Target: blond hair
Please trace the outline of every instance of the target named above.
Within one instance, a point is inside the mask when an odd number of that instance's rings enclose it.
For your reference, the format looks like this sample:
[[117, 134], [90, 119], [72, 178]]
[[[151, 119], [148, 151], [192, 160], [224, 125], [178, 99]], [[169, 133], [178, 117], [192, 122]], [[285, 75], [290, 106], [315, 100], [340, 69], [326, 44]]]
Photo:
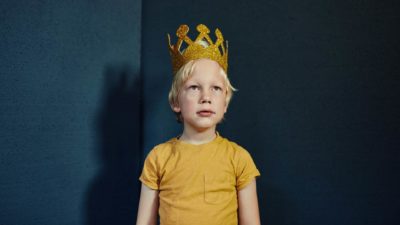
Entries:
[[[174, 76], [172, 83], [171, 88], [169, 92], [168, 99], [171, 106], [172, 107], [177, 106], [178, 104], [178, 99], [179, 93], [181, 88], [185, 83], [191, 76], [195, 68], [198, 61], [199, 60], [192, 60], [188, 62], [178, 70]], [[220, 70], [219, 75], [223, 76], [224, 80], [226, 95], [225, 103], [228, 106], [233, 95], [233, 92], [237, 90], [231, 84], [227, 75], [224, 70], [220, 67], [219, 66]], [[181, 114], [180, 113], [176, 113], [177, 118], [178, 122], [182, 122]]]

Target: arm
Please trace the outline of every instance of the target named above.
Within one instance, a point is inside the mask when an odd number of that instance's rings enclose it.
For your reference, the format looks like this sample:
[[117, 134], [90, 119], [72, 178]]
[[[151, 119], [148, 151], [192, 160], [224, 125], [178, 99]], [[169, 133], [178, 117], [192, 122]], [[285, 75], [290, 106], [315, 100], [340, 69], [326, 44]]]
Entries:
[[142, 184], [139, 205], [137, 218], [136, 225], [156, 225], [157, 222], [158, 208], [159, 201], [158, 196], [158, 190], [154, 190], [147, 187], [146, 185]]
[[239, 218], [239, 224], [242, 225], [260, 225], [260, 221], [258, 203], [256, 187], [256, 183], [255, 179], [250, 183], [246, 186], [246, 187], [239, 191], [238, 192], [238, 196]]

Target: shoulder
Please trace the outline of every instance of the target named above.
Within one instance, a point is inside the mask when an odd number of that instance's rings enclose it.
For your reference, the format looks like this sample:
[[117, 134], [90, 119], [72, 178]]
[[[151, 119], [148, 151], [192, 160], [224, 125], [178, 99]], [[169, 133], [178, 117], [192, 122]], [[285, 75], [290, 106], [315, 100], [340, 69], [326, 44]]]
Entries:
[[173, 150], [173, 147], [176, 141], [176, 138], [173, 138], [163, 143], [157, 145], [153, 147], [148, 154], [148, 157], [160, 157], [162, 158], [166, 156], [171, 154]]
[[248, 151], [243, 147], [237, 143], [226, 138], [222, 137], [221, 137], [222, 139], [221, 144], [226, 147], [229, 151], [235, 158], [238, 157], [243, 157], [243, 155], [250, 155]]
[[[225, 138], [224, 137], [223, 143], [225, 143], [224, 145], [228, 146], [228, 153], [224, 155], [229, 155], [236, 177], [245, 177], [249, 175], [250, 174], [255, 176], [259, 176], [259, 173], [249, 152], [243, 147], [235, 142], [229, 140]], [[248, 181], [247, 179], [246, 182]]]

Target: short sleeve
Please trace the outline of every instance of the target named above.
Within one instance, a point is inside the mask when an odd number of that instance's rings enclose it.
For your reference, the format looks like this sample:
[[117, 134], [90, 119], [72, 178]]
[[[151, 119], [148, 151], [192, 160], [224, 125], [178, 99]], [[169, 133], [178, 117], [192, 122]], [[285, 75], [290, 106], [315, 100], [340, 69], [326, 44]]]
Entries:
[[237, 152], [235, 157], [236, 169], [236, 186], [237, 190], [241, 190], [242, 189], [246, 186], [252, 181], [254, 177], [256, 177], [260, 176], [260, 173], [257, 168], [249, 152], [242, 148], [239, 148]]
[[153, 149], [147, 156], [145, 160], [142, 172], [140, 177], [139, 178], [140, 181], [144, 184], [150, 188], [155, 190], [159, 190], [159, 182], [160, 180], [158, 174], [158, 170], [157, 161], [157, 157], [155, 149]]

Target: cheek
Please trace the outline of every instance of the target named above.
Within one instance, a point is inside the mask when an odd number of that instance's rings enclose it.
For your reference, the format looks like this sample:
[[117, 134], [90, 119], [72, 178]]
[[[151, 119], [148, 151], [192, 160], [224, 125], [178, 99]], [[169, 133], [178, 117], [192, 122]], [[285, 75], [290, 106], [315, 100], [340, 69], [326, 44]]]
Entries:
[[223, 97], [219, 98], [218, 102], [219, 100], [218, 104], [223, 113], [226, 113], [227, 109], [227, 102], [225, 94]]
[[192, 101], [198, 98], [199, 98], [200, 94], [199, 91], [187, 91], [185, 95], [185, 98]]
[[186, 97], [183, 97], [179, 99], [180, 101], [181, 110], [184, 112], [188, 111], [192, 111], [194, 110], [196, 105], [196, 101], [195, 98], [188, 96], [184, 96]]
[[181, 95], [179, 100], [182, 102], [188, 103], [190, 103], [188, 104], [193, 103], [197, 102], [197, 101], [199, 98], [199, 93], [197, 92], [187, 92], [182, 95]]
[[217, 102], [218, 100], [218, 103], [224, 102], [225, 104], [226, 100], [226, 95], [223, 93], [215, 93], [214, 97]]

